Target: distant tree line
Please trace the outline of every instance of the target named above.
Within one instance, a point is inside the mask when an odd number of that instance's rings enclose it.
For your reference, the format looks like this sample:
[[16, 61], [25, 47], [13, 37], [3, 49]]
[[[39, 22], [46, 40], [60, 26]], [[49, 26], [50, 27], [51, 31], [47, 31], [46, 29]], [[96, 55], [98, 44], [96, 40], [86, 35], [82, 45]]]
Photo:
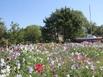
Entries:
[[13, 22], [12, 21], [10, 26], [12, 27], [8, 30], [9, 29], [7, 29], [4, 22], [0, 20], [0, 44], [1, 46], [5, 45], [18, 44], [22, 43], [23, 44], [35, 43], [40, 42], [41, 38], [41, 27], [37, 25], [30, 25], [25, 28], [20, 28], [19, 24]]
[[33, 25], [29, 25], [25, 28], [20, 28], [20, 25], [17, 23], [11, 22], [10, 29], [7, 29], [6, 25], [4, 24], [6, 23], [1, 20], [3, 19], [0, 19], [0, 44], [1, 46], [5, 45], [18, 44], [22, 43], [23, 44], [33, 43], [44, 42], [44, 43], [47, 42], [60, 42], [60, 37], [61, 37], [63, 42], [69, 41], [73, 41], [74, 38], [79, 37], [83, 37], [88, 34], [92, 34], [98, 36], [102, 36], [103, 38], [103, 25], [99, 26], [95, 25], [97, 24], [92, 22], [89, 22], [87, 19], [83, 14], [81, 11], [75, 10], [74, 10], [70, 8], [64, 7], [66, 8], [57, 9], [48, 17], [43, 20], [43, 22], [46, 24], [43, 26]]

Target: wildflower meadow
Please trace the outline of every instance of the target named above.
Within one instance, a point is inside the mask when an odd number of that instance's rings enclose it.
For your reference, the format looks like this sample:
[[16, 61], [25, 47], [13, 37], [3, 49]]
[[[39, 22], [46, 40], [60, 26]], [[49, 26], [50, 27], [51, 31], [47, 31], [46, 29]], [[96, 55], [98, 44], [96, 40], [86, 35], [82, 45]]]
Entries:
[[62, 44], [52, 43], [48, 43], [42, 44], [44, 43], [37, 43], [39, 44], [21, 45], [13, 45], [9, 47], [1, 48], [0, 49], [0, 77], [103, 77], [103, 44], [99, 43], [68, 43]]

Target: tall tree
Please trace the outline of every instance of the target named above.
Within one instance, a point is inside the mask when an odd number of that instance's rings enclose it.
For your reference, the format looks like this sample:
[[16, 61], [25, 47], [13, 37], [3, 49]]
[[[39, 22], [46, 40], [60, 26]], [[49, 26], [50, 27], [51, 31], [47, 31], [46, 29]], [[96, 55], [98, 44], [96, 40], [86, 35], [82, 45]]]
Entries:
[[84, 16], [85, 15], [81, 14], [83, 13], [77, 10], [75, 10], [68, 8], [65, 7], [65, 8], [58, 9], [49, 16], [51, 17], [45, 18], [44, 22], [45, 24], [44, 29], [45, 27], [46, 34], [44, 34], [48, 37], [52, 37], [50, 38], [48, 38], [44, 40], [54, 41], [58, 40], [58, 36], [61, 35], [63, 35], [64, 42], [65, 41], [68, 39], [72, 39], [78, 36], [83, 36], [84, 34], [83, 27], [89, 26], [89, 22], [88, 21]]

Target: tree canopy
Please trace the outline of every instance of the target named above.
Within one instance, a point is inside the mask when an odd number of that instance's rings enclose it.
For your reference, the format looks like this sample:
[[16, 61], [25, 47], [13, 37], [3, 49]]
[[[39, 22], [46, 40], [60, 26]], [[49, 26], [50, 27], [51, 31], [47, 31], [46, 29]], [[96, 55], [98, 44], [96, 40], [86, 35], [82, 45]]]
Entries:
[[39, 26], [35, 25], [29, 25], [31, 26], [27, 26], [25, 30], [25, 37], [24, 35], [25, 40], [31, 42], [31, 43], [38, 42], [40, 40], [41, 36], [41, 31]]
[[5, 23], [1, 20], [3, 19], [0, 19], [0, 39], [3, 37], [6, 31]]
[[65, 7], [65, 8], [58, 9], [49, 16], [51, 17], [45, 18], [45, 21], [44, 19], [46, 33], [45, 35], [49, 36], [47, 37], [52, 37], [48, 39], [48, 38], [45, 40], [54, 41], [58, 40], [58, 36], [61, 35], [63, 35], [64, 42], [65, 41], [68, 39], [72, 39], [79, 36], [83, 36], [84, 34], [83, 26], [84, 27], [89, 26], [89, 23], [85, 16], [82, 14], [83, 13], [77, 10], [75, 10], [68, 8]]

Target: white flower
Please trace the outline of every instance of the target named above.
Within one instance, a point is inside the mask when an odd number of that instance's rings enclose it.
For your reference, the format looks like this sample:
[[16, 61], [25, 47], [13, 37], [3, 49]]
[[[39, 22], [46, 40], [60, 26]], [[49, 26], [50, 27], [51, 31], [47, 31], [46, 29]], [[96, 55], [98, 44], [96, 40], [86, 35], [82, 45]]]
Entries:
[[56, 56], [56, 61], [58, 64], [58, 60], [59, 61], [57, 57]]
[[25, 62], [25, 58], [23, 58], [23, 62]]
[[94, 70], [95, 70], [96, 67], [93, 65], [91, 65], [91, 69]]
[[4, 73], [2, 74], [6, 73], [6, 69], [2, 69], [1, 72], [2, 73]]
[[47, 61], [48, 60], [51, 58], [47, 57]]
[[6, 75], [4, 74], [0, 74], [0, 77], [6, 77]]
[[51, 64], [54, 65], [55, 61], [53, 60], [52, 59]]
[[66, 74], [66, 77], [70, 77], [69, 73], [67, 76]]
[[29, 73], [32, 73], [33, 72], [33, 68], [29, 66], [28, 69]]
[[72, 71], [74, 69], [76, 69], [76, 65], [74, 63], [71, 67]]
[[55, 73], [54, 77], [58, 77], [57, 73], [56, 75]]
[[30, 56], [27, 57], [32, 58], [31, 54]]
[[9, 74], [10, 72], [10, 66], [8, 64], [6, 70]]
[[75, 53], [73, 52], [71, 54], [73, 57]]
[[58, 63], [58, 68], [61, 67], [61, 63]]
[[89, 69], [89, 66], [86, 65], [85, 67], [88, 69]]
[[17, 68], [20, 69], [21, 64], [19, 63], [18, 62]]
[[1, 58], [1, 63], [5, 63], [3, 58]]
[[100, 70], [103, 70], [103, 66], [100, 66]]
[[86, 60], [86, 62], [88, 65], [92, 65], [94, 63], [88, 60]]
[[91, 77], [96, 77], [94, 75]]
[[21, 65], [19, 60], [18, 59], [16, 64], [18, 69], [20, 69], [20, 67]]
[[17, 74], [16, 77], [22, 77], [22, 75], [21, 74]]
[[29, 77], [32, 77], [30, 74]]
[[101, 62], [99, 61], [95, 62], [99, 64]]

